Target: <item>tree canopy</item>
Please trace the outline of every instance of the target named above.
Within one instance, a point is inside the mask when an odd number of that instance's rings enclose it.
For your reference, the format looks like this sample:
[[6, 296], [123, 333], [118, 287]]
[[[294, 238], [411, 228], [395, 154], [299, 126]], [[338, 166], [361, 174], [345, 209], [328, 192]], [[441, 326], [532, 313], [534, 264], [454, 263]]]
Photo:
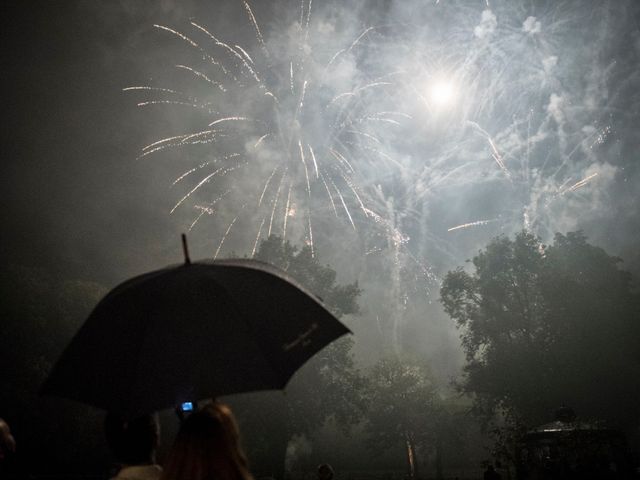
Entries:
[[411, 362], [393, 356], [379, 360], [369, 371], [369, 405], [366, 422], [367, 443], [374, 452], [379, 454], [390, 448], [405, 448], [409, 475], [412, 479], [417, 476], [417, 465], [416, 450], [420, 447], [428, 448], [434, 439], [436, 419], [440, 412], [438, 393], [427, 366], [420, 362]]
[[370, 406], [368, 410], [367, 421], [368, 442], [373, 450], [380, 453], [388, 448], [409, 442], [418, 444], [429, 440], [433, 432], [433, 419], [439, 406], [436, 386], [426, 365], [416, 362], [408, 362], [395, 357], [386, 357], [377, 362], [370, 370], [369, 400]]
[[522, 231], [513, 238], [497, 237], [473, 258], [471, 273], [461, 268], [448, 272], [441, 287], [441, 300], [445, 310], [457, 323], [467, 361], [460, 387], [474, 396], [475, 411], [488, 418], [499, 412], [505, 414], [510, 421], [529, 426], [548, 421], [557, 407], [570, 405], [580, 417], [604, 420], [621, 426], [628, 425], [637, 426], [640, 415], [640, 303], [629, 273], [619, 268], [621, 260], [590, 244], [582, 233], [557, 234], [552, 245], [543, 245], [537, 237]]
[[267, 239], [261, 242], [255, 254], [254, 259], [271, 264], [285, 271], [301, 284], [305, 288], [320, 298], [328, 309], [338, 318], [344, 315], [358, 313], [359, 308], [357, 303], [357, 299], [361, 292], [356, 281], [351, 284], [341, 285], [336, 282], [337, 272], [328, 265], [322, 265], [309, 246], [299, 248], [286, 241], [276, 235], [272, 235]]
[[[482, 450], [482, 442], [477, 433], [477, 424], [468, 414], [468, 400], [457, 395], [452, 396], [436, 382], [427, 363], [419, 357], [406, 354], [384, 357], [371, 367], [368, 373], [368, 406], [364, 426], [367, 445], [375, 455], [380, 455], [387, 450], [397, 453], [404, 449], [409, 477], [420, 477], [435, 473], [436, 478], [443, 479], [445, 467], [467, 462]], [[418, 465], [425, 466], [431, 471], [419, 471]]]

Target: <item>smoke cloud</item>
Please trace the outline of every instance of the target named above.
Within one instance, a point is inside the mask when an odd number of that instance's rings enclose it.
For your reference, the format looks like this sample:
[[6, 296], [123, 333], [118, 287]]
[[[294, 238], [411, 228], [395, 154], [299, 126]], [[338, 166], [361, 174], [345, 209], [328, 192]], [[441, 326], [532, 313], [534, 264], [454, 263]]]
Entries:
[[[640, 9], [636, 1], [493, 2], [445, 0], [438, 2], [252, 2], [255, 25], [241, 2], [149, 1], [141, 2], [81, 2], [53, 11], [21, 12], [35, 27], [26, 36], [16, 31], [8, 75], [18, 99], [8, 106], [7, 153], [3, 181], [12, 200], [7, 221], [8, 262], [44, 264], [66, 276], [98, 280], [109, 286], [132, 275], [180, 260], [179, 233], [188, 230], [193, 258], [251, 254], [254, 244], [271, 230], [297, 244], [312, 244], [319, 259], [337, 269], [340, 282], [360, 281], [363, 314], [351, 320], [360, 357], [371, 360], [385, 350], [415, 349], [430, 357], [440, 375], [452, 375], [461, 362], [456, 331], [438, 305], [439, 282], [446, 271], [461, 265], [492, 237], [527, 229], [549, 241], [555, 232], [579, 229], [613, 253], [634, 252], [639, 221], [637, 195], [640, 179], [636, 158], [639, 93], [640, 34], [634, 20]], [[182, 138], [147, 156], [143, 147], [178, 135]], [[130, 86], [147, 86], [181, 92], [122, 91]], [[198, 48], [173, 33], [153, 26], [161, 25], [186, 35]], [[201, 26], [232, 50], [220, 46], [191, 22]], [[207, 129], [218, 132], [188, 138]], [[229, 70], [226, 76], [212, 59]]]

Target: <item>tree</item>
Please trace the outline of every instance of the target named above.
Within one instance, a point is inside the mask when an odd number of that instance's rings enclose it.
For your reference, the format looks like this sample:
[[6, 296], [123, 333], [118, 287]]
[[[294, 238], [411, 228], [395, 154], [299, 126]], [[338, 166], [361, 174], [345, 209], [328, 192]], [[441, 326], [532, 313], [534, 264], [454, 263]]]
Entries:
[[368, 407], [365, 422], [365, 431], [368, 446], [376, 456], [388, 450], [404, 451], [407, 465], [408, 477], [413, 478], [426, 476], [426, 472], [418, 473], [418, 465], [428, 458], [433, 459], [436, 479], [444, 478], [445, 463], [467, 464], [480, 443], [477, 433], [477, 424], [468, 414], [468, 400], [457, 396], [447, 396], [444, 390], [437, 385], [427, 364], [417, 358], [409, 356], [395, 357], [384, 357], [370, 369], [368, 377]]
[[366, 424], [367, 443], [374, 453], [379, 454], [389, 449], [404, 449], [406, 453], [408, 476], [415, 479], [418, 475], [416, 451], [420, 448], [424, 448], [433, 443], [436, 418], [439, 414], [439, 406], [436, 387], [425, 364], [403, 361], [396, 357], [388, 357], [380, 360], [372, 368], [369, 375], [369, 407], [367, 411]]
[[[365, 380], [355, 366], [352, 351], [353, 340], [348, 336], [337, 340], [317, 354], [295, 374], [283, 394], [279, 392], [266, 392], [236, 397], [229, 400], [238, 414], [243, 432], [247, 433], [247, 445], [252, 462], [267, 474], [279, 478], [283, 478], [285, 455], [288, 442], [296, 435], [310, 435], [331, 418], [346, 430], [360, 419], [364, 410], [364, 399], [361, 394]], [[299, 249], [276, 235], [262, 241], [254, 258], [269, 263], [284, 270], [308, 290], [322, 299], [325, 306], [338, 318], [358, 312], [357, 296], [361, 295], [357, 283], [342, 285], [336, 283], [336, 273], [331, 267], [322, 265], [307, 246]]]
[[617, 267], [621, 260], [588, 243], [582, 233], [557, 234], [552, 245], [546, 246], [530, 233], [522, 232], [513, 239], [497, 237], [473, 259], [474, 272], [469, 273], [461, 268], [448, 272], [441, 287], [441, 300], [445, 310], [457, 323], [467, 361], [460, 386], [462, 390], [473, 395], [475, 411], [488, 420], [501, 413], [509, 426], [533, 425], [547, 421], [554, 410], [563, 404], [571, 406], [581, 417], [601, 419], [619, 425], [637, 426], [640, 415], [640, 337], [639, 298], [632, 288], [631, 275]]

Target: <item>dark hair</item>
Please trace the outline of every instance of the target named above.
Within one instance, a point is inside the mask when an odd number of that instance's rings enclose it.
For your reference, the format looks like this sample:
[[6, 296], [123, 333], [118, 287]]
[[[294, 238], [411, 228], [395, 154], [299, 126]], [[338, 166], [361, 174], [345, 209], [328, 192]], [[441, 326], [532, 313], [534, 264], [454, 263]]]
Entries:
[[178, 433], [165, 465], [162, 479], [179, 480], [254, 480], [248, 468], [248, 463], [240, 443], [239, 431], [234, 417], [229, 407], [219, 402], [214, 402], [193, 413], [185, 419]]
[[317, 471], [319, 479], [320, 478], [329, 480], [333, 478], [334, 474], [333, 467], [332, 469], [331, 465], [325, 463], [318, 466]]
[[129, 420], [117, 414], [109, 412], [105, 418], [105, 436], [110, 449], [118, 461], [126, 465], [131, 465], [152, 463], [154, 459], [154, 454], [159, 442], [159, 424], [156, 415], [145, 415]]

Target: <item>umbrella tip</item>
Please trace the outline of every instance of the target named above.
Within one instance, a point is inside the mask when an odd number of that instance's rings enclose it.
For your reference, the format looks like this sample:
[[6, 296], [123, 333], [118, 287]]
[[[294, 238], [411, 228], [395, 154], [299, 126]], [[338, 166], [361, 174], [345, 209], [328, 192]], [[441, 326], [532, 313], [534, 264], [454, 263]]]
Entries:
[[182, 244], [185, 261], [185, 265], [187, 265], [191, 264], [191, 261], [189, 255], [187, 240], [186, 235], [185, 233], [181, 234]]

